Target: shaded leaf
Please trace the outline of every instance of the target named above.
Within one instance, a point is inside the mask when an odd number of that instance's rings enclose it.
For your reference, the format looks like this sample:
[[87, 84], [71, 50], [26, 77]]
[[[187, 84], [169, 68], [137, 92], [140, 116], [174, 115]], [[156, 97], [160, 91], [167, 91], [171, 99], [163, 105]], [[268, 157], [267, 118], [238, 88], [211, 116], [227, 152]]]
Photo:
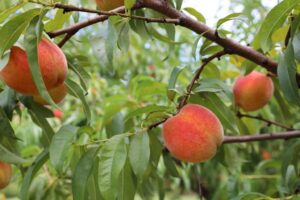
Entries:
[[92, 171], [94, 165], [94, 161], [98, 151], [98, 148], [91, 148], [84, 154], [78, 162], [72, 178], [72, 188], [73, 196], [74, 200], [85, 200], [87, 195], [86, 196], [86, 192], [88, 184], [87, 184]]
[[41, 153], [39, 154], [33, 163], [27, 170], [24, 177], [21, 188], [20, 194], [20, 198], [23, 200], [28, 200], [29, 198], [29, 188], [32, 181], [34, 177], [40, 169], [46, 162], [49, 158], [49, 153], [48, 149], [46, 149]]
[[288, 101], [296, 105], [300, 105], [300, 99], [297, 82], [296, 79], [296, 64], [294, 60], [294, 52], [292, 44], [290, 43], [285, 51], [283, 55], [280, 56], [278, 67], [278, 73], [279, 83], [282, 90], [284, 94]]
[[49, 150], [50, 156], [50, 160], [55, 169], [57, 170], [60, 175], [63, 171], [63, 167], [68, 155], [67, 155], [72, 145], [72, 143], [76, 135], [78, 128], [70, 125], [66, 125], [66, 126], [61, 127], [59, 131], [55, 134], [51, 142], [51, 144]]
[[133, 138], [130, 144], [129, 151], [129, 158], [131, 166], [133, 171], [136, 175], [137, 177], [141, 178], [145, 172], [150, 158], [150, 153], [149, 138], [148, 133], [143, 133], [145, 132], [137, 134], [133, 137]]
[[126, 162], [127, 152], [124, 140], [125, 135], [116, 135], [107, 141], [101, 150], [100, 158], [99, 171], [99, 175], [98, 175], [100, 190], [102, 195], [104, 199], [109, 200], [113, 199], [117, 196], [117, 192], [119, 183], [119, 176]]

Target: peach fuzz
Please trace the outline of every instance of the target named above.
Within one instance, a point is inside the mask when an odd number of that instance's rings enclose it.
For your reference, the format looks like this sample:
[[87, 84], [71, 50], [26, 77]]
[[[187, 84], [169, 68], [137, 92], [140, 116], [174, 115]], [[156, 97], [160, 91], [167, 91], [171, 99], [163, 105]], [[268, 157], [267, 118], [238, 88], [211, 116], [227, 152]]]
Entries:
[[167, 148], [174, 157], [180, 160], [195, 163], [206, 161], [212, 158], [216, 154], [218, 147], [222, 144], [224, 136], [223, 126], [215, 114], [208, 109], [202, 106], [194, 104], [189, 104], [184, 106], [178, 114], [170, 118], [164, 123], [163, 128], [163, 136], [165, 144]]
[[269, 101], [273, 95], [274, 89], [273, 83], [271, 78], [264, 74], [259, 72], [254, 71], [249, 74], [245, 76], [239, 77], [235, 82], [233, 87], [233, 91], [235, 103], [238, 107], [242, 108], [244, 111], [248, 112], [255, 111], [265, 106]]
[[96, 0], [96, 3], [99, 8], [103, 11], [107, 11], [112, 10], [121, 6], [124, 6], [124, 0]]
[[6, 163], [0, 161], [0, 189], [2, 189], [6, 187], [9, 183], [12, 175], [12, 169], [10, 164]]
[[[66, 84], [62, 84], [56, 88], [52, 89], [53, 90], [48, 91], [50, 96], [51, 96], [52, 100], [56, 103], [60, 103], [65, 97], [67, 94], [67, 89], [65, 85]], [[42, 105], [48, 105], [48, 102], [45, 100], [39, 95], [34, 95], [33, 97], [34, 101]]]
[[[41, 73], [45, 84], [47, 89], [50, 90], [62, 84], [66, 78], [67, 72], [67, 62], [66, 58], [64, 54], [59, 47], [49, 40], [43, 38], [40, 42], [38, 46], [38, 57]], [[0, 77], [8, 86], [21, 93], [25, 95], [32, 95], [39, 94], [32, 78], [27, 58], [27, 56], [25, 51], [19, 47], [13, 46], [11, 49], [10, 57], [8, 62], [6, 66], [0, 71]]]

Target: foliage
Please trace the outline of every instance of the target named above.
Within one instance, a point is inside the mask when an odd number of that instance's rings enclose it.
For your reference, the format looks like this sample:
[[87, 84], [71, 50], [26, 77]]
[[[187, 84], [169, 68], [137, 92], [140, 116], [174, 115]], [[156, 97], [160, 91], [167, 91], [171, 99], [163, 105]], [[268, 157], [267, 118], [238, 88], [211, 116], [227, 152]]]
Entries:
[[[205, 34], [199, 35], [181, 26], [176, 26], [171, 23], [154, 23], [117, 16], [110, 16], [109, 20], [89, 26], [77, 32], [62, 48], [68, 59], [69, 70], [67, 79], [68, 95], [65, 101], [60, 105], [42, 106], [34, 102], [31, 97], [21, 95], [1, 83], [0, 104], [0, 160], [14, 164], [14, 173], [11, 185], [0, 193], [8, 199], [102, 199], [106, 200], [119, 199], [197, 199], [199, 195], [205, 199], [219, 200], [232, 199], [296, 199], [299, 191], [299, 139], [265, 141], [249, 143], [226, 144], [222, 145], [213, 159], [205, 163], [191, 164], [175, 160], [164, 147], [161, 134], [161, 125], [150, 129], [148, 127], [176, 113], [178, 104], [186, 94], [186, 89], [203, 60], [224, 48], [205, 38]], [[295, 75], [300, 72], [300, 39], [299, 23], [300, 19], [300, 0], [283, 0], [267, 13], [261, 1], [241, 0], [231, 0], [231, 7], [243, 6], [241, 14], [232, 9], [232, 14], [216, 21], [216, 28], [220, 38], [233, 38], [243, 43], [249, 43], [259, 52], [263, 52], [269, 57], [278, 61], [278, 77], [274, 77], [275, 95], [266, 107], [252, 114], [273, 121], [282, 123], [294, 129], [300, 129], [299, 88]], [[53, 32], [85, 20], [95, 15], [82, 12], [68, 12], [48, 6], [55, 2], [93, 9], [96, 9], [95, 3], [87, 0], [45, 0], [41, 1], [4, 0], [0, 2], [0, 53], [1, 57], [0, 68], [4, 67], [8, 60], [11, 46], [18, 45], [26, 49], [35, 83], [43, 97], [49, 97], [39, 73], [36, 51], [37, 43], [41, 37], [48, 37], [46, 33]], [[264, 121], [238, 116], [239, 110], [234, 105], [231, 88], [236, 77], [249, 72], [254, 69], [267, 73], [267, 70], [240, 56], [233, 54], [227, 54], [208, 63], [194, 87], [189, 102], [203, 105], [213, 111], [223, 124], [226, 136], [237, 136], [282, 132], [286, 129]], [[181, 8], [182, 0], [169, 1], [176, 9], [184, 11], [199, 22], [206, 23], [205, 16], [193, 8]], [[162, 18], [163, 15], [150, 9], [137, 9], [126, 14], [151, 18]], [[60, 108], [64, 114], [62, 119], [54, 118], [52, 110]], [[223, 25], [233, 20], [231, 31]], [[53, 39], [58, 44], [65, 36], [61, 35]], [[133, 0], [126, 0], [126, 5], [132, 5]], [[259, 13], [257, 18], [252, 13]]]

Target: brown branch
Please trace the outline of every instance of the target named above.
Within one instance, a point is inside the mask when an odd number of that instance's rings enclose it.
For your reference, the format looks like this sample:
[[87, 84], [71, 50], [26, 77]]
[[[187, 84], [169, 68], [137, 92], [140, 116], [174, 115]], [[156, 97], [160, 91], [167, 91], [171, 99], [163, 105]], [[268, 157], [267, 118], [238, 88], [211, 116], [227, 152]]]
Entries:
[[266, 134], [255, 135], [237, 136], [225, 136], [224, 139], [223, 144], [236, 143], [242, 143], [258, 141], [276, 140], [281, 139], [285, 139], [299, 138], [300, 136], [300, 131], [291, 131], [289, 132], [272, 133]]
[[254, 116], [246, 114], [243, 114], [239, 112], [238, 114], [237, 112], [237, 116], [240, 118], [242, 118], [242, 117], [254, 119], [265, 122], [269, 124], [271, 124], [282, 128], [288, 130], [296, 130], [291, 127], [287, 125], [279, 123], [279, 122], [272, 121], [264, 118], [260, 116]]
[[[48, 32], [49, 37], [54, 38], [59, 36], [62, 35], [79, 31], [79, 30], [91, 25], [95, 24], [99, 22], [102, 22], [108, 19], [108, 16], [98, 16], [93, 18], [92, 18], [82, 22], [80, 22], [72, 26], [52, 32]], [[124, 12], [124, 9], [123, 10]]]
[[71, 39], [71, 37], [77, 33], [79, 31], [75, 31], [73, 32], [67, 33], [64, 38], [60, 41], [58, 45], [60, 48], [64, 46], [67, 41]]
[[150, 130], [157, 127], [158, 126], [162, 124], [166, 121], [167, 121], [168, 118], [166, 118], [162, 120], [154, 123], [147, 127], [149, 128], [146, 129]]
[[[180, 20], [179, 19], [159, 18], [151, 18], [139, 16], [129, 15], [124, 14], [126, 8], [122, 7], [118, 8], [114, 10], [108, 12], [104, 11], [92, 10], [93, 9], [79, 8], [74, 6], [68, 5], [59, 4], [55, 4], [55, 8], [63, 9], [67, 12], [72, 11], [77, 11], [93, 13], [100, 15], [82, 22], [80, 22], [72, 26], [53, 32], [49, 32], [48, 35], [52, 38], [65, 34], [69, 34], [69, 37], [71, 37], [81, 29], [97, 23], [102, 22], [107, 20], [109, 16], [119, 16], [133, 19], [146, 21], [148, 23], [166, 23], [179, 24]], [[142, 4], [136, 4], [133, 9], [136, 9], [141, 8]]]
[[[227, 38], [219, 38], [215, 31], [206, 25], [196, 20], [177, 10], [164, 1], [158, 0], [142, 0], [143, 7], [150, 8], [167, 16], [171, 18], [180, 19], [180, 23], [179, 25], [187, 28], [201, 35], [223, 47], [227, 50], [230, 50], [232, 54], [235, 54], [243, 57], [265, 68], [270, 72], [277, 75], [277, 69], [278, 63], [275, 61], [267, 57], [261, 53], [250, 47], [239, 44], [239, 43]], [[297, 74], [297, 83], [300, 88], [300, 76]]]
[[[54, 7], [57, 8], [62, 9], [66, 12], [74, 11], [81, 12], [92, 13], [100, 15], [111, 16], [120, 16], [120, 17], [133, 19], [146, 21], [148, 23], [164, 23], [179, 24], [181, 20], [177, 19], [159, 18], [155, 18], [145, 17], [141, 16], [129, 15], [112, 10], [113, 11], [102, 11], [91, 9], [89, 9], [81, 7], [81, 8], [74, 6], [57, 3]], [[136, 9], [141, 7], [141, 5], [139, 4], [135, 4], [137, 5], [133, 8]]]
[[[265, 68], [270, 72], [277, 75], [277, 69], [278, 63], [252, 48], [251, 47], [242, 45], [230, 39], [226, 38], [222, 38], [218, 36], [215, 31], [206, 25], [192, 18], [170, 6], [166, 1], [156, 0], [139, 0], [135, 8], [140, 8], [145, 7], [150, 8], [161, 13], [170, 18], [171, 19], [157, 19], [147, 18], [139, 16], [134, 16], [138, 19], [147, 21], [147, 19], [150, 23], [152, 19], [154, 22], [165, 23], [173, 23], [187, 28], [197, 33], [202, 35], [208, 39], [216, 43], [235, 54], [243, 57]], [[60, 30], [55, 32], [49, 33], [50, 37], [56, 37], [60, 35], [74, 31], [77, 31], [83, 28], [101, 21], [104, 21], [109, 17], [101, 15], [90, 20], [85, 21], [74, 25], [68, 28]], [[100, 13], [108, 15], [120, 15], [120, 13], [124, 13], [125, 9], [122, 7], [109, 12], [90, 10], [91, 9], [78, 8], [70, 6], [72, 7], [66, 7], [65, 10], [68, 11], [68, 9], [81, 10], [95, 13], [100, 14]], [[297, 73], [297, 83], [300, 88], [300, 77]], [[65, 7], [60, 4], [56, 4], [55, 7]], [[123, 16], [128, 17], [130, 16], [124, 14]]]
[[200, 76], [204, 69], [206, 65], [214, 59], [216, 58], [221, 59], [219, 58], [228, 53], [224, 50], [219, 52], [218, 52], [211, 56], [206, 59], [203, 60], [202, 64], [199, 69], [195, 73], [193, 78], [187, 89], [187, 93], [185, 94], [183, 98], [179, 104], [178, 108], [176, 109], [180, 110], [184, 105], [186, 105], [189, 98], [192, 92], [192, 90], [196, 82], [200, 77]]

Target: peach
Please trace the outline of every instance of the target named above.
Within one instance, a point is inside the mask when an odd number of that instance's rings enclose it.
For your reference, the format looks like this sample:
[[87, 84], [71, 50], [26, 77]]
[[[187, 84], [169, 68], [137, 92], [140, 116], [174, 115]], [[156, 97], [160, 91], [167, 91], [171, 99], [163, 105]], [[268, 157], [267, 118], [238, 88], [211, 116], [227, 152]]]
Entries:
[[202, 106], [194, 104], [189, 104], [184, 106], [178, 114], [170, 118], [164, 123], [163, 128], [163, 136], [165, 144], [167, 148], [174, 157], [180, 160], [196, 163], [206, 161], [212, 158], [216, 154], [218, 147], [222, 144], [224, 136], [223, 126], [217, 117], [213, 112], [206, 108]]
[[124, 6], [124, 0], [96, 0], [96, 3], [99, 8], [103, 11], [107, 11], [112, 10], [121, 6]]
[[264, 74], [259, 72], [254, 71], [249, 74], [245, 76], [239, 77], [235, 82], [233, 87], [233, 91], [235, 103], [237, 106], [248, 112], [253, 111], [255, 111], [265, 106], [271, 98], [273, 96], [274, 88], [273, 83], [271, 78]]
[[60, 110], [59, 109], [55, 109], [54, 111], [53, 109], [53, 114], [55, 118], [62, 119], [64, 113]]
[[[50, 96], [51, 96], [52, 100], [56, 103], [60, 103], [65, 97], [67, 94], [67, 89], [65, 85], [66, 84], [62, 84], [56, 88], [52, 89], [53, 90], [48, 91]], [[34, 101], [42, 105], [48, 105], [48, 102], [45, 100], [38, 94], [39, 95], [34, 95], [33, 97]]]
[[[47, 89], [50, 90], [57, 87], [63, 83], [66, 78], [67, 72], [67, 63], [66, 58], [64, 54], [59, 47], [49, 40], [44, 37], [40, 42], [38, 46], [38, 57], [41, 73], [43, 79]], [[25, 95], [33, 95], [38, 94], [37, 87], [36, 87], [32, 77], [27, 59], [27, 56], [25, 51], [19, 47], [13, 46], [11, 49], [10, 57], [8, 62], [6, 66], [0, 71], [0, 77], [8, 86], [21, 93]]]
[[12, 169], [10, 164], [6, 163], [0, 161], [0, 189], [2, 189], [6, 187], [9, 183], [12, 175]]

